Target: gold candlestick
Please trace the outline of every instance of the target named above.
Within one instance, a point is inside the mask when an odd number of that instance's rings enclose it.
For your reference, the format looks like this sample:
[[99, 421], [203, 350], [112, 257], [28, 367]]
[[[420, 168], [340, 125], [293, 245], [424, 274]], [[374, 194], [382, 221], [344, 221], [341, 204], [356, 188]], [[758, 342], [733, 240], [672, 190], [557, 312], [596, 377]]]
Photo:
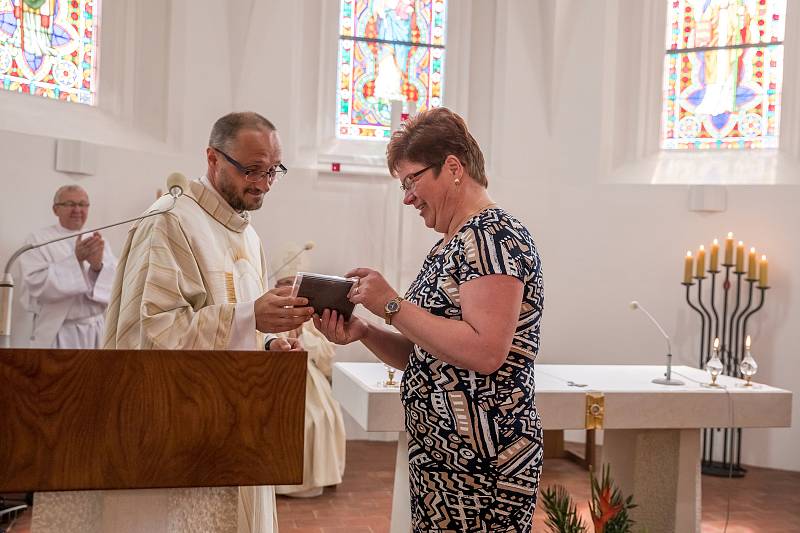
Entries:
[[384, 366], [387, 372], [388, 379], [383, 383], [384, 386], [389, 387], [394, 387], [399, 386], [399, 383], [394, 380], [396, 369], [387, 364], [384, 363]]

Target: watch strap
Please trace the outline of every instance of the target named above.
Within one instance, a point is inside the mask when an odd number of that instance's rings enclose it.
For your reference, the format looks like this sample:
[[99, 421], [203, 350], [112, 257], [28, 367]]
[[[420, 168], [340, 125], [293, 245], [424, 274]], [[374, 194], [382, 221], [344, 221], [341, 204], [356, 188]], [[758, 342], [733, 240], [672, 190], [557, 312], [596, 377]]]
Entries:
[[[387, 325], [392, 325], [392, 320], [394, 315], [399, 312], [401, 303], [404, 299], [403, 297], [398, 295], [387, 302], [384, 311], [385, 317], [385, 321]], [[396, 309], [390, 310], [391, 305], [393, 302], [396, 306]]]

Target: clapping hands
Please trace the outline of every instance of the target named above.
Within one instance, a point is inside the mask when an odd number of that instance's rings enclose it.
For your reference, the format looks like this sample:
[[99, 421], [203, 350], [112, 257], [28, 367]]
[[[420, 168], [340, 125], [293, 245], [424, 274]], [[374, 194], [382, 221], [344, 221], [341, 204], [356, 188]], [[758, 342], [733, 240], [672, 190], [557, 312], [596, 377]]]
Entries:
[[90, 236], [84, 239], [82, 234], [77, 237], [75, 248], [75, 255], [79, 263], [85, 261], [89, 263], [90, 267], [94, 272], [98, 272], [102, 269], [103, 263], [103, 257], [105, 242], [99, 232], [95, 232]]

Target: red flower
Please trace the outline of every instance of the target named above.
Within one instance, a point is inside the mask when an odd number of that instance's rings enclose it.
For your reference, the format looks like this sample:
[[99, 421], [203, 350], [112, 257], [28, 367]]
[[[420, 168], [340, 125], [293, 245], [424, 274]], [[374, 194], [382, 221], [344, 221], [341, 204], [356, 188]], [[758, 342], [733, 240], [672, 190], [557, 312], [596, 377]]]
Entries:
[[598, 503], [600, 515], [599, 516], [595, 515], [593, 509], [592, 516], [592, 521], [595, 529], [595, 533], [603, 533], [605, 529], [605, 525], [618, 514], [622, 508], [622, 504], [614, 505], [611, 502], [611, 487], [604, 487], [598, 495], [597, 503]]

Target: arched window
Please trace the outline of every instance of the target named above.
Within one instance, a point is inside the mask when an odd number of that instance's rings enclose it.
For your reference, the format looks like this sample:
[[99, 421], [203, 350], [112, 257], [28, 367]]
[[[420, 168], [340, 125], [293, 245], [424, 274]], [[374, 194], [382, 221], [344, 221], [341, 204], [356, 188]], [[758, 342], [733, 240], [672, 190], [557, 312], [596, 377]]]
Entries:
[[391, 100], [403, 100], [405, 110], [421, 110], [442, 105], [445, 53], [446, 0], [341, 0], [339, 22], [339, 49], [337, 75], [336, 133], [338, 138], [387, 140], [391, 133]]
[[717, 148], [732, 149], [776, 148], [778, 144], [783, 65], [786, 0], [669, 0], [663, 90], [662, 148], [684, 150]]
[[66, 101], [95, 105], [97, 86], [97, 41], [99, 0], [0, 0], [0, 84], [3, 89]]

